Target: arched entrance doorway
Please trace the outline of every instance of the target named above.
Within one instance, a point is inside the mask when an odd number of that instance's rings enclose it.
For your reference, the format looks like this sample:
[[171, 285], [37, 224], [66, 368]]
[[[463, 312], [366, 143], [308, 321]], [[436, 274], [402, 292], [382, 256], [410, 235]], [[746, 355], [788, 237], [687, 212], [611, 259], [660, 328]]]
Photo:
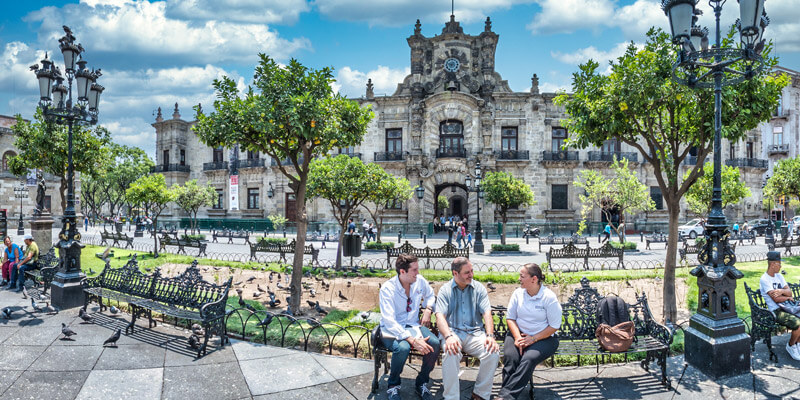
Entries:
[[450, 216], [456, 216], [460, 217], [468, 215], [469, 211], [469, 207], [466, 186], [460, 183], [443, 183], [435, 187], [435, 199], [437, 199], [441, 196], [447, 199], [447, 207], [441, 207], [439, 201], [435, 201], [435, 216], [443, 216], [446, 218]]

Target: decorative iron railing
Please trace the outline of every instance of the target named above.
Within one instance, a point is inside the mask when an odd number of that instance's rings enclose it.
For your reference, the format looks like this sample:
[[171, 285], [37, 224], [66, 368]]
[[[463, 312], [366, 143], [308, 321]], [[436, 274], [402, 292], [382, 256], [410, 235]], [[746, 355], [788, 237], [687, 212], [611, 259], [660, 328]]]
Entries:
[[458, 148], [452, 147], [445, 147], [443, 148], [438, 148], [436, 151], [436, 158], [466, 158], [466, 149], [463, 147]]
[[616, 152], [594, 151], [589, 151], [588, 154], [588, 161], [594, 161], [613, 162], [615, 158], [619, 160], [626, 159], [631, 162], [638, 162], [638, 154], [634, 152]]
[[405, 152], [392, 152], [374, 152], [374, 161], [378, 162], [393, 161], [405, 161]]
[[190, 168], [188, 165], [172, 164], [166, 165], [157, 165], [150, 168], [150, 173], [169, 172], [190, 172]]
[[222, 161], [218, 162], [208, 162], [203, 164], [203, 170], [205, 171], [220, 170], [227, 170], [228, 168], [228, 162], [226, 161]]
[[737, 167], [754, 168], [760, 168], [764, 169], [768, 168], [768, 160], [764, 159], [750, 158], [734, 158], [726, 160], [726, 165], [731, 166]]
[[496, 152], [496, 158], [499, 160], [529, 160], [529, 150], [502, 150]]
[[579, 161], [579, 153], [576, 151], [542, 151], [542, 161]]

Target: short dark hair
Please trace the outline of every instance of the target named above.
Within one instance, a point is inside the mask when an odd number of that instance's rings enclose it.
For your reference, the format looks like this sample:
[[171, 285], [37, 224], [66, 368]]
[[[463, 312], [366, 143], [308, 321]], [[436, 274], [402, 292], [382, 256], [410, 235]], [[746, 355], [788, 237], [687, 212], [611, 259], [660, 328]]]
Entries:
[[468, 263], [470, 263], [469, 259], [465, 257], [456, 257], [453, 261], [451, 265], [451, 271], [454, 271], [460, 273], [462, 267]]
[[538, 278], [541, 284], [544, 282], [545, 278], [542, 271], [540, 266], [538, 264], [534, 263], [528, 263], [523, 266], [528, 274], [529, 276], [534, 277], [534, 276]]
[[401, 269], [407, 272], [410, 267], [412, 263], [418, 262], [418, 257], [411, 254], [405, 253], [401, 253], [398, 257], [395, 264], [395, 268], [399, 276]]

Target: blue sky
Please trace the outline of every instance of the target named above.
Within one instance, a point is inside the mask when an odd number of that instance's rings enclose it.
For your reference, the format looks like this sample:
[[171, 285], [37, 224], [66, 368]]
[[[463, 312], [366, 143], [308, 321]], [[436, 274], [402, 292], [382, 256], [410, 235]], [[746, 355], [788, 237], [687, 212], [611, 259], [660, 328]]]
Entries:
[[[57, 53], [57, 40], [63, 33], [61, 25], [69, 25], [86, 50], [84, 57], [92, 68], [102, 68], [104, 75], [99, 81], [107, 88], [101, 100], [100, 123], [109, 128], [117, 142], [142, 147], [152, 156], [155, 147], [154, 112], [159, 106], [169, 118], [177, 101], [184, 119], [192, 119], [191, 105], [202, 103], [207, 110], [213, 102], [212, 79], [225, 75], [235, 78], [243, 88], [248, 84], [259, 52], [265, 52], [283, 63], [294, 57], [310, 67], [332, 66], [335, 70], [336, 88], [350, 97], [363, 96], [367, 78], [373, 78], [376, 94], [391, 94], [408, 72], [410, 56], [406, 38], [412, 34], [415, 20], [420, 19], [424, 36], [438, 35], [449, 17], [450, 0], [125, 0], [19, 1], [3, 0], [0, 24], [0, 64], [5, 72], [0, 76], [0, 114], [30, 118], [38, 100], [37, 82], [27, 67], [40, 61], [45, 51]], [[651, 25], [667, 28], [666, 18], [655, 0], [455, 0], [455, 15], [467, 34], [480, 34], [487, 16], [492, 18], [493, 30], [500, 35], [496, 56], [496, 69], [516, 92], [529, 90], [532, 73], [538, 74], [542, 91], [569, 90], [572, 72], [590, 57], [604, 64], [621, 54], [629, 41], [640, 42]], [[765, 7], [772, 21], [766, 31], [784, 67], [800, 71], [800, 9], [798, 0], [767, 0]], [[738, 3], [732, 0], [724, 6], [723, 21], [733, 22], [738, 16]], [[701, 1], [698, 7], [706, 12], [700, 23], [710, 27], [714, 20], [706, 1]]]

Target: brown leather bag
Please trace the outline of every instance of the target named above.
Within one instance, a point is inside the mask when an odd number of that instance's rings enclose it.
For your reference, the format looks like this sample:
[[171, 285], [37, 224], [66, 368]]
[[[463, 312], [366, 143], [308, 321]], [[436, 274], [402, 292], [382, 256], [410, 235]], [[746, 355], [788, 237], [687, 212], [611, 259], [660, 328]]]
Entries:
[[627, 321], [613, 326], [613, 327], [607, 324], [600, 324], [596, 330], [596, 336], [602, 348], [606, 351], [614, 353], [627, 351], [632, 344], [635, 333], [635, 326], [633, 321]]

